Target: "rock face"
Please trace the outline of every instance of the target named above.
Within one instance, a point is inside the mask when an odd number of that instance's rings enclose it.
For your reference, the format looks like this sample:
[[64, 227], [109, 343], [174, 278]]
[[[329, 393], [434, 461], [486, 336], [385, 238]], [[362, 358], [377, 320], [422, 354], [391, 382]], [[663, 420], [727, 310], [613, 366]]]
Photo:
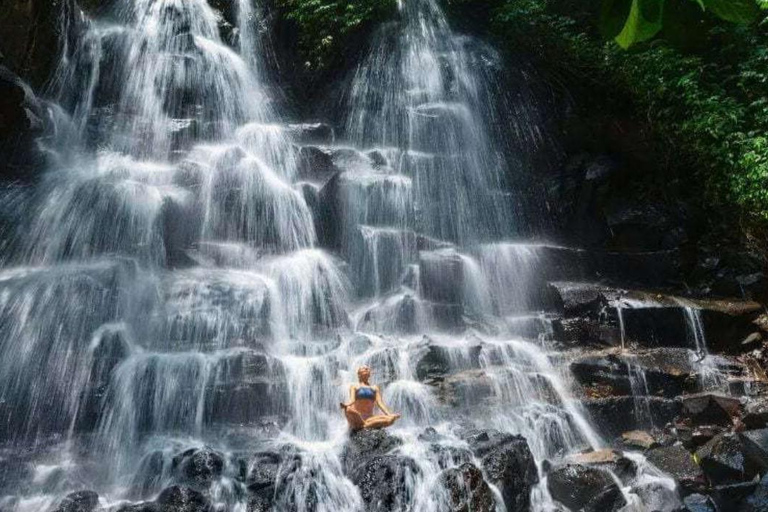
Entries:
[[693, 425], [713, 425], [728, 426], [732, 425], [734, 419], [739, 413], [741, 406], [740, 401], [737, 399], [716, 394], [706, 393], [705, 394], [691, 395], [687, 396], [682, 399], [682, 409], [681, 413], [691, 421]]
[[354, 473], [350, 475], [351, 480], [359, 489], [367, 510], [374, 512], [406, 511], [412, 498], [407, 492], [407, 483], [419, 470], [414, 461], [408, 457], [397, 455], [378, 455], [367, 458], [362, 464], [355, 468]]
[[547, 483], [548, 489], [555, 500], [572, 510], [579, 510], [601, 512], [620, 510], [626, 503], [618, 486], [609, 473], [600, 469], [580, 464], [566, 464], [548, 472]]
[[662, 471], [666, 473], [676, 480], [681, 487], [687, 492], [694, 492], [704, 487], [704, 475], [701, 469], [693, 459], [693, 455], [680, 445], [674, 445], [651, 449], [646, 454], [649, 461]]
[[174, 468], [182, 479], [197, 487], [208, 487], [210, 483], [221, 475], [223, 471], [225, 462], [222, 454], [208, 448], [190, 449], [174, 457], [172, 464]]
[[449, 498], [449, 511], [454, 512], [491, 512], [497, 509], [492, 491], [483, 478], [482, 472], [472, 463], [465, 463], [458, 467], [445, 470], [440, 477], [440, 482], [446, 488]]
[[716, 485], [733, 484], [741, 482], [748, 479], [747, 471], [740, 441], [735, 434], [720, 434], [708, 442], [696, 452], [695, 458], [710, 482]]
[[208, 512], [212, 510], [211, 505], [207, 498], [200, 493], [190, 488], [181, 486], [172, 486], [161, 492], [156, 501], [159, 508], [160, 512]]
[[38, 149], [36, 140], [45, 133], [47, 116], [46, 109], [42, 102], [37, 98], [30, 87], [5, 67], [0, 66], [0, 160], [3, 164], [2, 178], [29, 180], [37, 176], [45, 164], [45, 155]]
[[507, 510], [529, 511], [531, 489], [538, 481], [538, 474], [533, 457], [527, 442], [523, 437], [507, 434], [492, 430], [470, 432], [467, 437], [467, 441], [475, 455], [481, 460], [482, 469], [492, 484], [499, 488]]
[[351, 433], [342, 457], [344, 470], [346, 474], [358, 488], [368, 510], [378, 512], [405, 510], [411, 497], [407, 495], [407, 481], [420, 471], [414, 461], [408, 457], [391, 453], [403, 443], [399, 438], [390, 435], [383, 429], [365, 429]]
[[78, 491], [70, 494], [66, 496], [55, 510], [55, 512], [93, 512], [98, 506], [99, 497], [97, 493], [92, 491]]

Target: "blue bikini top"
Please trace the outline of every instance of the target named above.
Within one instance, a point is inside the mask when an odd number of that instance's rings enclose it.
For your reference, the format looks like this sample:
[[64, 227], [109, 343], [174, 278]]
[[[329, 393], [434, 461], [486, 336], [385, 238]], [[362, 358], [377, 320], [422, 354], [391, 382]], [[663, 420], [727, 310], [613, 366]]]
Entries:
[[372, 400], [375, 398], [376, 392], [373, 388], [369, 387], [359, 387], [356, 392], [356, 399], [368, 399]]

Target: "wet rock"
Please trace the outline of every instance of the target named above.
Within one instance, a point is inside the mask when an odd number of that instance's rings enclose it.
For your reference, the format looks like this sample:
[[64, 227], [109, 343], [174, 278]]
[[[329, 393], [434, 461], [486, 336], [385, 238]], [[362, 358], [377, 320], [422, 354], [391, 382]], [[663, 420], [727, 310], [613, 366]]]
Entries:
[[745, 498], [741, 504], [738, 512], [764, 512], [768, 511], [768, 474], [765, 474], [760, 480], [752, 494]]
[[693, 429], [690, 433], [690, 439], [683, 444], [689, 449], [696, 449], [704, 445], [710, 441], [715, 437], [726, 432], [725, 427], [713, 426], [701, 426]]
[[645, 431], [636, 430], [623, 433], [621, 437], [625, 446], [643, 449], [649, 449], [658, 445], [657, 441], [652, 435]]
[[408, 481], [418, 474], [419, 470], [414, 461], [408, 457], [397, 455], [377, 455], [370, 457], [366, 457], [365, 461], [358, 465], [349, 476], [352, 481], [359, 489], [367, 511], [374, 512], [398, 512], [407, 510], [413, 496], [407, 495]]
[[87, 490], [68, 494], [61, 502], [54, 512], [92, 512], [98, 507], [99, 497], [96, 492]]
[[600, 384], [608, 386], [614, 395], [628, 395], [632, 393], [631, 383], [629, 377], [626, 364], [617, 357], [613, 355], [608, 355], [604, 356], [592, 356], [575, 361], [570, 365], [571, 371], [578, 382], [584, 386], [594, 386]]
[[117, 510], [117, 512], [162, 512], [160, 505], [154, 502], [143, 502], [145, 503], [140, 503], [120, 506]]
[[172, 461], [172, 466], [183, 480], [196, 486], [205, 487], [209, 486], [214, 480], [220, 477], [224, 469], [225, 461], [222, 454], [206, 447], [201, 449], [190, 449], [174, 457]]
[[768, 473], [768, 429], [761, 429], [740, 433], [739, 437], [743, 454], [749, 467], [762, 474]]
[[624, 432], [636, 429], [639, 421], [651, 421], [654, 426], [665, 425], [678, 415], [680, 410], [680, 402], [657, 397], [647, 397], [642, 399], [647, 404], [651, 414], [651, 418], [635, 418], [635, 398], [628, 396], [622, 397], [610, 397], [585, 400], [583, 404], [592, 419], [592, 424], [597, 426], [601, 434], [610, 438], [618, 437]]
[[316, 123], [305, 123], [288, 125], [287, 130], [295, 141], [301, 143], [318, 143], [325, 144], [332, 143], [334, 139], [334, 129], [329, 125], [324, 123], [318, 122]]
[[620, 452], [610, 449], [602, 449], [573, 455], [568, 458], [569, 462], [585, 465], [608, 464], [616, 463], [621, 456]]
[[529, 507], [531, 489], [538, 481], [538, 474], [532, 454], [525, 438], [492, 430], [470, 431], [465, 438], [474, 453], [480, 459], [482, 468], [490, 483], [496, 486], [500, 491], [507, 510], [527, 511]]
[[445, 470], [440, 476], [440, 482], [447, 490], [449, 497], [449, 511], [454, 512], [489, 512], [497, 510], [493, 494], [490, 488], [483, 478], [482, 472], [472, 463], [467, 462], [458, 467]]
[[757, 480], [754, 481], [742, 482], [731, 484], [715, 486], [709, 493], [717, 505], [719, 510], [724, 511], [738, 510], [747, 497], [753, 494], [758, 484]]
[[710, 425], [731, 426], [734, 418], [740, 414], [741, 404], [738, 399], [721, 395], [709, 393], [684, 396], [682, 399], [682, 407], [681, 414], [692, 422], [693, 425]]
[[208, 512], [212, 511], [212, 506], [208, 499], [202, 494], [190, 488], [176, 485], [165, 489], [161, 492], [156, 501], [159, 508], [159, 512]]
[[202, 219], [191, 202], [177, 199], [165, 198], [160, 214], [160, 221], [166, 258], [166, 264], [171, 268], [194, 266], [194, 262], [187, 256], [187, 250], [196, 240], [199, 233]]
[[605, 512], [617, 510], [626, 504], [623, 498], [619, 499], [616, 494], [617, 490], [620, 496], [621, 491], [609, 473], [600, 469], [579, 464], [567, 464], [549, 471], [547, 479], [547, 486], [553, 499], [572, 510], [589, 510]]
[[682, 512], [719, 512], [713, 500], [708, 496], [701, 494], [695, 493], [684, 498], [683, 503], [684, 506]]
[[161, 490], [161, 484], [166, 463], [166, 459], [163, 451], [154, 451], [143, 457], [136, 472], [134, 473], [129, 486], [138, 497], [146, 498], [156, 494]]
[[738, 483], [748, 478], [744, 455], [742, 451], [741, 443], [735, 434], [720, 434], [696, 451], [695, 459], [701, 467], [709, 481], [716, 485]]
[[316, 183], [324, 183], [340, 170], [334, 165], [332, 155], [327, 151], [322, 148], [314, 146], [305, 146], [300, 148], [298, 156], [297, 169], [299, 179], [307, 180]]
[[594, 467], [611, 472], [622, 481], [628, 481], [635, 477], [637, 472], [637, 467], [634, 461], [624, 456], [620, 451], [611, 449], [601, 449], [588, 452], [572, 455], [567, 458], [568, 463]]
[[45, 154], [39, 149], [35, 140], [45, 133], [47, 118], [43, 104], [37, 98], [30, 87], [4, 66], [0, 66], [0, 159], [3, 163], [3, 178], [30, 180], [36, 178], [45, 165], [46, 161]]
[[363, 465], [368, 459], [380, 455], [385, 455], [402, 445], [402, 440], [390, 434], [384, 429], [363, 429], [354, 432], [350, 432], [349, 439], [342, 454], [342, 461], [345, 471], [348, 475], [353, 474], [359, 466]]
[[434, 302], [456, 304], [461, 303], [463, 295], [463, 262], [455, 251], [450, 249], [437, 251], [420, 251], [419, 262], [420, 290], [421, 297]]
[[687, 492], [695, 492], [702, 489], [705, 483], [704, 475], [701, 469], [694, 460], [692, 454], [680, 445], [674, 445], [654, 448], [646, 452], [647, 459], [658, 468], [676, 480], [683, 490]]
[[744, 407], [744, 412], [742, 416], [742, 421], [747, 429], [761, 429], [768, 426], [768, 399], [760, 398], [748, 402]]
[[667, 249], [678, 247], [687, 241], [686, 229], [683, 221], [684, 215], [683, 210], [669, 205], [659, 204], [638, 203], [634, 204], [621, 201], [609, 205], [606, 218], [612, 236], [611, 245], [625, 249], [646, 251], [650, 249]]
[[262, 452], [254, 455], [249, 462], [247, 471], [246, 484], [251, 497], [249, 501], [249, 510], [258, 511], [267, 510], [266, 506], [270, 504], [274, 495], [280, 469], [282, 462], [282, 458], [280, 454], [272, 452]]
[[247, 505], [247, 512], [270, 512], [273, 508], [272, 497], [267, 498], [259, 495], [249, 497]]
[[555, 323], [555, 330], [556, 334], [555, 338], [570, 346], [574, 346], [596, 348], [603, 348], [607, 346], [619, 346], [621, 337], [618, 326], [607, 325], [596, 319], [585, 317], [576, 317], [574, 318], [565, 318], [560, 320]]
[[434, 344], [429, 338], [425, 338], [426, 343], [419, 349], [418, 361], [416, 365], [416, 376], [421, 381], [426, 381], [443, 378], [451, 373], [469, 369], [476, 369], [480, 367], [479, 358], [482, 347], [480, 340], [474, 345], [460, 349], [453, 349], [455, 353], [451, 353], [452, 349]]

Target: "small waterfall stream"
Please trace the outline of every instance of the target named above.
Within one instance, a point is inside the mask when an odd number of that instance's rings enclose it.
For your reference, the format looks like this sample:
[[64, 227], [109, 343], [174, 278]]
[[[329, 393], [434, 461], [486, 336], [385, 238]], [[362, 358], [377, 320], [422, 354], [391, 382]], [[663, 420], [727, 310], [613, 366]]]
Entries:
[[[441, 471], [472, 459], [461, 432], [489, 427], [526, 437], [542, 479], [532, 494], [533, 510], [555, 510], [541, 465], [605, 445], [571, 392], [571, 377], [552, 358], [546, 337], [538, 245], [509, 242], [517, 220], [507, 194], [506, 160], [494, 143], [496, 85], [489, 69], [500, 61], [489, 47], [452, 31], [435, 0], [403, 1], [398, 20], [380, 28], [348, 91], [342, 140], [323, 147], [341, 171], [321, 188], [333, 208], [323, 210], [307, 198], [299, 173], [299, 139], [273, 108], [261, 66], [258, 9], [248, 0], [234, 1], [239, 25], [237, 51], [221, 41], [216, 11], [204, 0], [120, 0], [105, 20], [89, 21], [76, 49], [70, 48], [58, 79], [58, 98], [78, 136], [36, 190], [34, 203], [17, 219], [24, 239], [0, 273], [0, 431], [10, 446], [33, 446], [31, 482], [3, 492], [0, 507], [17, 512], [46, 510], [68, 492], [86, 487], [98, 490], [104, 508], [152, 498], [174, 479], [185, 450], [209, 446], [227, 455], [209, 493], [219, 510], [251, 510], [241, 474], [257, 470], [238, 466], [240, 454], [281, 454], [272, 501], [275, 510], [349, 512], [365, 510], [362, 496], [344, 472], [342, 456], [348, 426], [338, 410], [359, 365], [370, 364], [391, 408], [404, 416], [391, 432], [404, 440], [397, 453], [412, 459], [393, 510], [446, 511], [446, 491], [438, 484]], [[455, 404], [448, 406], [419, 364], [432, 351], [445, 355]], [[670, 481], [640, 458], [638, 480]], [[627, 490], [628, 510], [649, 510], [644, 498]], [[336, 238], [317, 223], [330, 210]], [[654, 510], [670, 510], [677, 504], [671, 499], [652, 503]], [[425, 443], [422, 436], [429, 427], [439, 433], [439, 441]]]

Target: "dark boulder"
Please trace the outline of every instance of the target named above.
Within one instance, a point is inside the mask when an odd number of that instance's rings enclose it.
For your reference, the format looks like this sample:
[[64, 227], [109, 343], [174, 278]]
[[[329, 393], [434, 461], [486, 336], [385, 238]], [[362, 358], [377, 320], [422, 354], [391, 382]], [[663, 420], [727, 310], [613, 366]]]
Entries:
[[324, 183], [340, 170], [334, 165], [332, 155], [327, 151], [322, 148], [314, 146], [304, 146], [299, 149], [297, 165], [298, 179], [305, 180], [315, 183]]
[[719, 511], [727, 511], [738, 510], [747, 498], [755, 492], [758, 484], [758, 480], [749, 481], [723, 485], [714, 486], [709, 493], [718, 507]]
[[621, 490], [608, 472], [598, 468], [579, 464], [566, 464], [549, 471], [547, 478], [547, 487], [553, 499], [572, 510], [589, 510], [607, 512], [617, 510], [626, 504], [625, 500], [621, 497]]
[[768, 473], [761, 478], [761, 479], [752, 493], [742, 501], [738, 510], [740, 512], [768, 512]]
[[160, 512], [209, 512], [213, 510], [210, 501], [202, 494], [188, 487], [176, 485], [165, 489], [161, 492], [156, 501]]
[[357, 431], [351, 432], [347, 443], [342, 454], [342, 460], [345, 471], [348, 475], [354, 474], [357, 468], [366, 463], [367, 460], [376, 456], [388, 454], [402, 444], [402, 439], [391, 435], [384, 429], [363, 429]]
[[205, 488], [220, 477], [224, 469], [225, 461], [222, 454], [206, 447], [198, 449], [196, 448], [188, 450], [175, 456], [172, 461], [172, 466], [179, 476], [181, 480], [192, 485]]
[[696, 463], [693, 458], [692, 454], [680, 445], [673, 445], [654, 448], [646, 452], [647, 459], [656, 467], [677, 481], [678, 484], [686, 493], [697, 492], [703, 489], [705, 485], [705, 479], [702, 470]]
[[45, 133], [47, 116], [46, 109], [27, 84], [5, 67], [0, 66], [0, 160], [3, 164], [2, 177], [8, 179], [14, 179], [28, 181], [37, 177], [46, 164], [46, 157], [37, 144], [37, 139]]
[[748, 402], [744, 407], [744, 411], [742, 417], [742, 421], [746, 428], [751, 429], [761, 429], [768, 426], [768, 400], [764, 398], [760, 398]]
[[[649, 397], [637, 398], [630, 396], [622, 396], [620, 397], [609, 397], [584, 400], [583, 404], [592, 420], [592, 424], [597, 426], [601, 434], [609, 438], [619, 437], [623, 433], [637, 428], [639, 421], [649, 421], [654, 426], [661, 426], [668, 423], [677, 416], [680, 410], [680, 402], [673, 400], [656, 397]], [[650, 412], [650, 418], [636, 418], [636, 400], [642, 400], [647, 405]]]
[[489, 482], [496, 486], [500, 491], [507, 510], [528, 511], [530, 504], [530, 495], [532, 487], [538, 482], [538, 472], [531, 452], [527, 442], [522, 436], [514, 435], [492, 430], [470, 431], [466, 438], [471, 449], [481, 462], [482, 468], [487, 477]]
[[460, 256], [453, 249], [434, 251], [421, 251], [419, 257], [419, 270], [420, 296], [434, 302], [456, 304], [461, 303], [463, 296], [463, 262]]
[[610, 354], [605, 356], [591, 356], [572, 362], [570, 366], [572, 374], [581, 385], [586, 386], [604, 385], [608, 387], [612, 395], [628, 395], [632, 393], [632, 388], [626, 363], [614, 355]]
[[739, 437], [741, 444], [741, 448], [746, 460], [746, 464], [755, 471], [765, 475], [768, 471], [768, 429], [761, 429], [741, 433]]
[[370, 457], [366, 457], [365, 461], [358, 465], [349, 477], [359, 490], [368, 512], [395, 512], [406, 511], [413, 498], [407, 492], [408, 482], [418, 474], [419, 470], [414, 461], [410, 458], [398, 455], [378, 455]]
[[483, 478], [482, 472], [472, 463], [467, 462], [458, 467], [445, 470], [440, 476], [440, 481], [447, 491], [449, 499], [449, 511], [454, 512], [491, 512], [496, 510], [496, 505], [492, 491]]
[[696, 451], [695, 458], [710, 482], [717, 485], [738, 483], [747, 479], [747, 471], [741, 443], [735, 434], [720, 434]]
[[683, 508], [681, 512], [719, 512], [712, 498], [706, 495], [695, 493], [684, 498], [683, 503]]
[[154, 502], [143, 502], [145, 503], [140, 503], [125, 505], [120, 506], [117, 510], [117, 512], [162, 512], [160, 507], [161, 506]]
[[707, 393], [684, 396], [682, 399], [682, 407], [681, 414], [691, 422], [693, 426], [706, 425], [732, 426], [734, 419], [740, 414], [741, 404], [738, 399], [722, 395]]
[[265, 506], [271, 503], [272, 499], [275, 494], [275, 490], [280, 472], [282, 461], [282, 457], [279, 453], [271, 452], [262, 452], [254, 455], [249, 462], [247, 471], [246, 482], [247, 487], [250, 494], [249, 509], [254, 511], [267, 510]]
[[61, 502], [54, 512], [92, 512], [98, 507], [99, 497], [95, 491], [85, 491], [80, 491], [68, 494]]
[[482, 349], [482, 342], [478, 339], [476, 344], [469, 347], [459, 349], [446, 347], [434, 344], [430, 338], [424, 337], [417, 354], [418, 360], [416, 364], [416, 377], [421, 381], [428, 381], [436, 379], [441, 379], [452, 373], [469, 369], [476, 369], [480, 367], [479, 357]]
[[145, 499], [158, 493], [161, 489], [164, 472], [167, 462], [165, 454], [162, 451], [158, 450], [150, 453], [143, 457], [139, 464], [139, 466], [130, 481], [130, 488], [135, 495]]
[[319, 122], [314, 123], [305, 123], [288, 125], [287, 130], [295, 142], [304, 143], [328, 144], [334, 142], [334, 130], [330, 125]]

